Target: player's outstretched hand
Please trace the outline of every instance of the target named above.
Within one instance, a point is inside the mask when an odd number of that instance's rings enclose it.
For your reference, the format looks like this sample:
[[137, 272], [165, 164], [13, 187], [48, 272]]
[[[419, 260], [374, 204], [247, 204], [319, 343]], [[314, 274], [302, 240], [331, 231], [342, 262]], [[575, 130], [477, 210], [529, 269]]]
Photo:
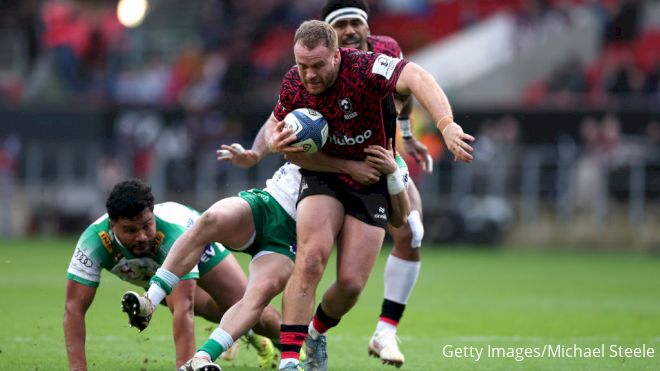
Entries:
[[403, 150], [409, 155], [415, 159], [415, 160], [420, 166], [423, 172], [427, 174], [431, 174], [433, 170], [433, 160], [429, 153], [427, 146], [421, 142], [414, 138], [410, 138], [403, 141]]
[[474, 157], [470, 154], [473, 152], [473, 148], [467, 142], [472, 142], [476, 139], [468, 134], [464, 133], [460, 125], [453, 122], [446, 126], [442, 132], [442, 134], [447, 148], [451, 151], [454, 156], [454, 161], [460, 160], [467, 163], [473, 162]]
[[296, 141], [296, 136], [292, 134], [291, 129], [285, 129], [285, 121], [279, 121], [275, 126], [273, 134], [268, 138], [267, 143], [268, 147], [272, 152], [289, 154], [294, 153], [299, 153], [304, 152], [304, 147], [296, 147], [289, 145]]
[[394, 156], [392, 145], [392, 139], [390, 139], [388, 145], [388, 150], [379, 145], [371, 145], [364, 149], [367, 154], [365, 162], [381, 173], [386, 175], [394, 173], [397, 169], [397, 165]]
[[232, 162], [231, 163], [242, 168], [249, 168], [254, 166], [260, 161], [258, 154], [251, 150], [245, 150], [239, 143], [234, 143], [230, 145], [221, 145], [221, 149], [216, 151], [218, 161]]

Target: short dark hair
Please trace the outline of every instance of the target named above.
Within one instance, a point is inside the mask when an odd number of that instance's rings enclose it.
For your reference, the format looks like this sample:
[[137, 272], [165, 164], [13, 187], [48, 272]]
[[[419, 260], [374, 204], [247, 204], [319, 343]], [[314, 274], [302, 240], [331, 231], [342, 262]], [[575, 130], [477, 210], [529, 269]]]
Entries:
[[297, 30], [294, 37], [294, 45], [299, 42], [301, 42], [303, 46], [311, 50], [322, 44], [332, 50], [336, 50], [338, 47], [338, 41], [336, 32], [331, 26], [323, 22], [316, 20], [309, 20], [302, 23]]
[[150, 186], [138, 179], [131, 179], [115, 184], [106, 201], [106, 208], [108, 215], [112, 220], [116, 220], [120, 218], [133, 218], [139, 215], [146, 209], [153, 211], [154, 207], [154, 197]]
[[369, 8], [367, 3], [363, 0], [328, 0], [321, 10], [321, 19], [323, 20], [331, 13], [336, 10], [341, 9], [348, 7], [353, 7], [364, 10], [368, 16], [369, 12]]

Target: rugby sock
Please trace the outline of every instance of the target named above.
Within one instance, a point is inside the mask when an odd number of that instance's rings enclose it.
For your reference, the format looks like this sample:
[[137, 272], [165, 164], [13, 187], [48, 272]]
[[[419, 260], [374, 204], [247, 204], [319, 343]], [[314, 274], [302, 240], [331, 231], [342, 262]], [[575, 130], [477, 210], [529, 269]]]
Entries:
[[213, 361], [219, 357], [225, 350], [230, 348], [233, 345], [234, 341], [230, 335], [225, 331], [218, 327], [213, 332], [207, 341], [200, 347], [195, 355], [196, 357], [199, 354], [203, 355], [203, 353], [208, 354], [208, 358]]
[[155, 284], [151, 284], [147, 292], [147, 296], [149, 299], [151, 303], [151, 307], [152, 311], [155, 311], [157, 307], [162, 301], [165, 297], [166, 293], [159, 285]]
[[307, 336], [308, 330], [308, 325], [290, 325], [282, 324], [280, 332], [281, 356], [280, 368], [283, 368], [287, 363], [292, 362], [295, 364], [299, 364], [300, 350]]
[[323, 310], [320, 303], [317, 308], [316, 312], [311, 323], [309, 327], [309, 333], [313, 339], [317, 338], [319, 334], [324, 334], [328, 330], [333, 327], [337, 326], [341, 319], [335, 319], [328, 316]]
[[280, 354], [282, 351], [282, 345], [280, 343], [279, 337], [278, 339], [270, 339], [273, 345], [276, 349], [280, 351]]
[[384, 299], [383, 301], [381, 313], [378, 324], [376, 330], [378, 333], [382, 330], [391, 330], [395, 331], [402, 316], [405, 308], [404, 304], [397, 303], [387, 299]]
[[390, 254], [387, 261], [384, 273], [384, 298], [391, 301], [405, 305], [414, 287], [420, 271], [421, 266], [421, 262], [417, 261], [408, 261], [394, 256]]
[[174, 287], [178, 284], [179, 280], [178, 276], [166, 269], [162, 267], [157, 269], [156, 274], [152, 277], [150, 281], [150, 285], [155, 284], [159, 286], [164, 290], [167, 295], [169, 295]]

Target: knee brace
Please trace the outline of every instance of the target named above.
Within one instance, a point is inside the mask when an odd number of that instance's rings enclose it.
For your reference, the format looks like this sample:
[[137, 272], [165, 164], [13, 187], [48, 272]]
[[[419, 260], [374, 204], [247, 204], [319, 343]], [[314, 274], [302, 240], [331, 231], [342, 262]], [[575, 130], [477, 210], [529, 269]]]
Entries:
[[408, 216], [408, 223], [410, 226], [412, 232], [412, 236], [411, 247], [416, 248], [420, 248], [421, 244], [424, 234], [424, 227], [421, 218], [420, 213], [416, 210], [412, 210]]

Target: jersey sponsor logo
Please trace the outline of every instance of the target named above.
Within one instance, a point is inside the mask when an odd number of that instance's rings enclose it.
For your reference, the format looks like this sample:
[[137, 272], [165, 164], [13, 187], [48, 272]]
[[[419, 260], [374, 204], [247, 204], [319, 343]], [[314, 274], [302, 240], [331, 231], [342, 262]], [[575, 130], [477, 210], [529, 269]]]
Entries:
[[159, 231], [158, 231], [155, 238], [154, 243], [154, 253], [157, 253], [165, 237], [163, 232]]
[[94, 265], [92, 261], [83, 251], [78, 248], [77, 247], [74, 253], [74, 258], [78, 261], [84, 266], [88, 268], [90, 268]]
[[98, 235], [101, 241], [108, 253], [112, 254], [112, 243], [111, 239], [109, 235], [106, 231], [101, 231], [103, 232], [98, 233]]
[[342, 146], [345, 145], [354, 145], [363, 143], [372, 136], [372, 131], [368, 128], [364, 133], [355, 137], [349, 137], [345, 135], [342, 136], [341, 133], [339, 136], [333, 135], [330, 136], [329, 139], [331, 143]]
[[374, 218], [377, 219], [387, 220], [387, 216], [385, 214], [385, 208], [383, 207], [379, 207], [378, 209], [378, 213], [374, 214]]
[[401, 59], [392, 57], [385, 55], [379, 55], [374, 62], [372, 69], [372, 73], [383, 76], [388, 80], [393, 76], [394, 70], [398, 64]]
[[199, 262], [206, 263], [211, 260], [214, 255], [215, 257], [215, 251], [210, 243], [209, 245], [206, 245], [204, 252], [201, 257]]
[[270, 201], [270, 197], [268, 195], [260, 193], [259, 193], [256, 195], [264, 201], [264, 202], [268, 202]]
[[357, 113], [352, 111], [352, 103], [350, 99], [348, 98], [342, 98], [338, 100], [338, 104], [340, 108], [344, 113], [344, 118], [345, 120], [349, 120], [354, 118], [358, 116], [358, 114]]

